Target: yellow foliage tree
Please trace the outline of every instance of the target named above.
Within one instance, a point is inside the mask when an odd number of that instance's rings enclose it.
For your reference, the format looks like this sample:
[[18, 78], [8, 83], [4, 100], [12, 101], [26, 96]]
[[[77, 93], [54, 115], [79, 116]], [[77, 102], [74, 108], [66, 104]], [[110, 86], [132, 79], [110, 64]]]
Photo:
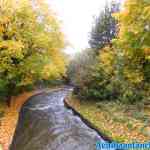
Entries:
[[46, 79], [51, 80], [61, 77], [65, 72], [66, 63], [63, 52], [61, 50], [65, 47], [65, 43], [64, 36], [60, 28], [60, 24], [56, 16], [53, 12], [48, 6], [45, 1], [41, 0], [29, 1], [31, 0], [1, 0], [0, 3], [0, 95], [4, 95], [13, 94], [15, 90], [30, 84], [32, 84], [38, 80]]
[[139, 83], [143, 82], [145, 80], [149, 80], [150, 78], [150, 69], [145, 75], [145, 68], [147, 71], [150, 66], [150, 59], [149, 61], [150, 53], [150, 1], [144, 0], [126, 0], [124, 8], [124, 10], [118, 14], [115, 15], [119, 21], [120, 27], [119, 37], [116, 41], [118, 48], [118, 49], [122, 49], [120, 51], [125, 59], [125, 76], [131, 81]]

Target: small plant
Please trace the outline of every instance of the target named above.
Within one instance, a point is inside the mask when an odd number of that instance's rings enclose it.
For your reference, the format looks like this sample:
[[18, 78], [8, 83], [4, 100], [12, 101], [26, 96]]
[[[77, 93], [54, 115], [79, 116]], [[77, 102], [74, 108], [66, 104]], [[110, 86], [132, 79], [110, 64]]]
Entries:
[[132, 123], [128, 122], [127, 124], [127, 128], [130, 130], [132, 130], [134, 127]]
[[126, 123], [127, 122], [125, 118], [117, 116], [116, 116], [114, 117], [113, 118], [114, 123], [115, 122], [122, 123]]
[[144, 122], [149, 120], [149, 116], [145, 114], [143, 113], [145, 112], [142, 112], [134, 111], [132, 115], [135, 119], [140, 120]]
[[122, 136], [118, 136], [114, 137], [114, 140], [120, 143], [122, 143], [126, 142], [126, 137]]

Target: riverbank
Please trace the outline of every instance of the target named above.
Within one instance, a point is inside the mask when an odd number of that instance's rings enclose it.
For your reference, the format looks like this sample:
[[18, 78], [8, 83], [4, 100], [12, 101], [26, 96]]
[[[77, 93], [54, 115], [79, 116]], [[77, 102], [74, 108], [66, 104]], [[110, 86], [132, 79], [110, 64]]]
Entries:
[[14, 97], [12, 97], [11, 104], [9, 108], [5, 103], [0, 103], [1, 112], [3, 112], [3, 115], [0, 120], [0, 144], [2, 145], [3, 149], [4, 150], [8, 150], [14, 134], [18, 119], [19, 113], [20, 110], [22, 105], [26, 102], [27, 99], [33, 95], [38, 93], [38, 91], [34, 91], [30, 92], [25, 92], [18, 96]]
[[96, 103], [92, 101], [81, 101], [73, 96], [74, 97], [69, 97], [66, 101], [68, 105], [72, 107], [78, 112], [86, 119], [94, 125], [101, 132], [115, 141], [127, 143], [136, 142], [134, 141], [143, 142], [149, 141], [150, 137], [150, 126], [149, 128], [150, 120], [150, 109], [143, 108], [136, 106], [127, 106], [117, 102], [100, 102]]
[[61, 86], [57, 87], [56, 85], [56, 87], [52, 87], [40, 90], [36, 90], [29, 92], [25, 92], [17, 96], [13, 97], [12, 96], [11, 103], [10, 107], [7, 106], [5, 102], [1, 102], [0, 105], [0, 137], [0, 148], [3, 147], [3, 150], [8, 150], [9, 148], [10, 143], [11, 145], [12, 140], [16, 127], [18, 120], [20, 110], [22, 106], [29, 98], [30, 97], [37, 94], [47, 90], [50, 91], [55, 90], [59, 88], [61, 88]]

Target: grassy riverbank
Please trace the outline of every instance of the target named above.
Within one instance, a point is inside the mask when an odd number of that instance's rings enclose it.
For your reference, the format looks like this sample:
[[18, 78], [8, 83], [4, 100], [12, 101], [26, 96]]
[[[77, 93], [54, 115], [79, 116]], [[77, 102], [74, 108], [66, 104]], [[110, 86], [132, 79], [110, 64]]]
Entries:
[[150, 109], [142, 108], [141, 104], [133, 105], [129, 105], [127, 106], [122, 104], [118, 102], [100, 102], [96, 103], [92, 101], [81, 101], [74, 97], [72, 97], [67, 100], [70, 106], [71, 106], [83, 116], [87, 119], [93, 124], [101, 131], [107, 136], [111, 138], [116, 141], [121, 142], [129, 143], [137, 141], [140, 142], [144, 142], [149, 141], [150, 137], [150, 128], [149, 123], [150, 125]]

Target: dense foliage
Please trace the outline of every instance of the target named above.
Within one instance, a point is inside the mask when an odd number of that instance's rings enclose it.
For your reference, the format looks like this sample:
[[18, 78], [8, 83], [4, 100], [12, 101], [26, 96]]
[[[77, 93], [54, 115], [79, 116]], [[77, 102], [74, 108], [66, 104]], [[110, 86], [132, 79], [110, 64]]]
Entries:
[[118, 37], [118, 39], [114, 40], [114, 46], [116, 50], [117, 57], [116, 68], [116, 75], [117, 79], [121, 80], [121, 81], [124, 86], [122, 97], [132, 102], [144, 98], [145, 95], [146, 99], [150, 98], [150, 85], [149, 87], [150, 79], [149, 81], [150, 75], [150, 60], [149, 55], [150, 57], [150, 23], [150, 2], [145, 0], [137, 1], [139, 0], [127, 0], [125, 4], [125, 9], [121, 12], [120, 13], [115, 15], [118, 20], [119, 20], [120, 30]]
[[65, 67], [64, 54], [60, 51], [65, 45], [64, 41], [64, 37], [60, 29], [60, 26], [54, 13], [48, 7], [46, 3], [42, 0], [36, 0], [32, 1], [28, 0], [1, 0], [0, 3], [0, 96], [6, 96], [14, 94], [19, 91], [23, 88], [34, 83], [38, 80], [50, 80], [54, 79], [59, 78], [65, 73]]
[[79, 88], [78, 90], [80, 90], [80, 87], [82, 88], [87, 81], [89, 77], [89, 72], [91, 69], [94, 64], [95, 66], [96, 61], [95, 58], [95, 54], [91, 49], [87, 49], [82, 52], [76, 54], [75, 58], [74, 58], [70, 61], [70, 65], [69, 65], [67, 73], [69, 78], [72, 85], [77, 85], [75, 86]]
[[113, 14], [113, 15], [118, 21], [119, 32], [117, 38], [112, 40], [112, 45], [105, 46], [94, 59], [98, 61], [83, 74], [89, 74], [84, 77], [84, 82], [82, 81], [83, 84], [77, 84], [80, 89], [79, 95], [85, 98], [105, 100], [119, 100], [126, 103], [127, 102], [134, 103], [137, 101], [146, 100], [144, 101], [150, 100], [150, 2], [145, 0], [126, 0], [124, 7], [121, 12]]
[[97, 52], [98, 51], [107, 45], [111, 45], [111, 40], [116, 37], [117, 33], [117, 20], [113, 17], [113, 13], [115, 13], [119, 11], [120, 7], [120, 3], [112, 1], [111, 4], [106, 4], [105, 8], [95, 20], [94, 26], [92, 27], [92, 31], [91, 31], [89, 43], [91, 48]]

